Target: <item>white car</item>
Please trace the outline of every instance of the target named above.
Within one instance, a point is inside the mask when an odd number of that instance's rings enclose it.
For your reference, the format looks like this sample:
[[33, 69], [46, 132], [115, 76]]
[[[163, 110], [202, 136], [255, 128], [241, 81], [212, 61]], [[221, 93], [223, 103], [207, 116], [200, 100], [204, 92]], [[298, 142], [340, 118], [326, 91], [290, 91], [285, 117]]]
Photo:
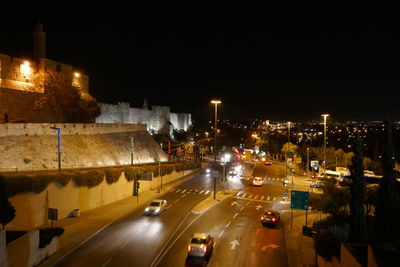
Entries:
[[163, 211], [166, 209], [167, 205], [167, 201], [166, 200], [162, 200], [156, 199], [158, 200], [153, 200], [145, 209], [145, 215], [158, 215]]
[[209, 235], [205, 233], [197, 233], [193, 235], [193, 236], [188, 247], [188, 256], [205, 257], [210, 256], [213, 250], [214, 242], [214, 238]]
[[260, 177], [254, 177], [252, 181], [252, 184], [255, 186], [262, 186], [263, 184], [263, 179]]

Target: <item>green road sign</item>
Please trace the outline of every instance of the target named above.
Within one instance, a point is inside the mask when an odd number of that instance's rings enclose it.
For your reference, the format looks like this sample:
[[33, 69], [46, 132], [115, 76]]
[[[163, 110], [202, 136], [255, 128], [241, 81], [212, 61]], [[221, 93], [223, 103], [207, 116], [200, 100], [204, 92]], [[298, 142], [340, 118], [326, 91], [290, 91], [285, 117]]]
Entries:
[[291, 192], [291, 208], [293, 209], [297, 209], [308, 210], [309, 208], [309, 192], [305, 191], [301, 191], [293, 190]]

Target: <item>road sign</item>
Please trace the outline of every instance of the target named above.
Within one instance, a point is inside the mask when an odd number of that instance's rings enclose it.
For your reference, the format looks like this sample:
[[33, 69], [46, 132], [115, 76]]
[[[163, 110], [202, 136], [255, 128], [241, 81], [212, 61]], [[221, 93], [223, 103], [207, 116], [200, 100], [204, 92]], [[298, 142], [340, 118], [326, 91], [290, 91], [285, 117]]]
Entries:
[[305, 226], [304, 224], [303, 227], [303, 235], [310, 237], [316, 237], [318, 234], [318, 230], [314, 228]]
[[291, 208], [294, 209], [308, 210], [309, 206], [309, 192], [305, 191], [301, 191], [293, 190], [291, 192]]

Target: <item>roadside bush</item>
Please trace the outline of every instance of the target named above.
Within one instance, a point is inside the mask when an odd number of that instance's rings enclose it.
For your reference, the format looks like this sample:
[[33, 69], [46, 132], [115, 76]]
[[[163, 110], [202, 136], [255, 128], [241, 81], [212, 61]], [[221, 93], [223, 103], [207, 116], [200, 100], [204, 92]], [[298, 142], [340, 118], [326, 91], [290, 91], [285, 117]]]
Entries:
[[94, 171], [82, 172], [74, 172], [72, 177], [74, 181], [77, 186], [85, 186], [89, 188], [92, 187], [99, 185], [103, 180], [104, 178], [104, 174], [99, 171], [92, 170]]
[[136, 167], [125, 167], [124, 170], [124, 172], [126, 180], [130, 182], [134, 180], [138, 172], [138, 168]]
[[170, 164], [166, 165], [162, 165], [161, 168], [162, 166], [161, 171], [164, 176], [165, 175], [171, 174], [174, 170], [174, 166]]
[[11, 197], [21, 193], [32, 192], [32, 185], [34, 176], [21, 175], [21, 176], [14, 177], [10, 178], [4, 178], [5, 190], [6, 196]]
[[32, 177], [31, 184], [31, 192], [33, 192], [37, 194], [45, 190], [48, 184], [54, 180], [54, 178], [53, 176], [45, 175], [37, 175], [36, 177]]
[[47, 246], [52, 240], [55, 236], [59, 236], [64, 233], [64, 229], [60, 227], [56, 227], [54, 228], [48, 228], [40, 229], [39, 232], [39, 248], [43, 248]]
[[105, 174], [106, 180], [108, 184], [112, 184], [118, 181], [120, 176], [122, 172], [122, 170], [120, 169], [115, 168], [111, 169], [107, 169], [105, 172]]
[[69, 182], [71, 178], [72, 174], [72, 173], [67, 172], [69, 173], [60, 173], [54, 176], [54, 181], [58, 183], [62, 186], [66, 186]]

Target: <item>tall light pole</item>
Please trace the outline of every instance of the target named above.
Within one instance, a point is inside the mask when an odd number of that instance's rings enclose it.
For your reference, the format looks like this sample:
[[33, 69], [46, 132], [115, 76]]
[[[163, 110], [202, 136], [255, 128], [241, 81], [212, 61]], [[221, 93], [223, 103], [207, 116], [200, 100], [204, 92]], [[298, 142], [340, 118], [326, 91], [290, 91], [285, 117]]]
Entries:
[[324, 119], [324, 140], [323, 155], [323, 159], [324, 161], [323, 160], [324, 172], [324, 178], [326, 178], [326, 120], [329, 115], [330, 114], [323, 114], [321, 115]]
[[310, 178], [309, 177], [309, 148], [307, 148], [307, 156], [306, 171], [307, 169], [306, 179]]
[[133, 166], [133, 159], [134, 145], [134, 137], [130, 136], [131, 144], [131, 166]]
[[290, 150], [290, 126], [291, 122], [289, 120], [287, 124], [288, 124], [288, 151], [287, 151], [285, 159], [286, 159], [286, 180], [288, 180], [288, 158]]
[[216, 145], [217, 129], [217, 105], [223, 103], [219, 100], [211, 100], [211, 103], [214, 104], [215, 104], [215, 118], [214, 135], [214, 160], [216, 163]]

